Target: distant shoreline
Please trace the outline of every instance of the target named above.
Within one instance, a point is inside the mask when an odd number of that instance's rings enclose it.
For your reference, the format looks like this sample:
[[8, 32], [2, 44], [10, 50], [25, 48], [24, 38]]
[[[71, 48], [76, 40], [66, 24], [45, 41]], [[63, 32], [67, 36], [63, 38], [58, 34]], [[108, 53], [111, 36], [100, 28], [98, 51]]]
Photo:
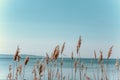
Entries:
[[[28, 56], [33, 59], [41, 59], [45, 58], [45, 56], [41, 56], [33, 55], [22, 54], [20, 55], [22, 59], [26, 58]], [[13, 58], [14, 55], [10, 54], [0, 54], [0, 59], [9, 58]], [[98, 57], [97, 59], [93, 58], [86, 58], [82, 57], [84, 58], [73, 58], [76, 59], [87, 59], [94, 60], [98, 60]], [[70, 59], [70, 57], [63, 57], [63, 59]], [[115, 60], [116, 60], [116, 58], [111, 58], [108, 60], [112, 60], [110, 59]], [[107, 58], [103, 58], [103, 60], [107, 60]], [[61, 59], [61, 57], [58, 57], [58, 59]]]

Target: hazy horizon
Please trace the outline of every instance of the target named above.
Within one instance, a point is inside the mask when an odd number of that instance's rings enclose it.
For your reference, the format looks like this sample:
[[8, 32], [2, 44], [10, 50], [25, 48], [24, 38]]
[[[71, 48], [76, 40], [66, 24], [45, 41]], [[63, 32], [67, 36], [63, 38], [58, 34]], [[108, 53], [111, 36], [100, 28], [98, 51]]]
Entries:
[[119, 58], [120, 54], [118, 54], [120, 51], [120, 36], [119, 38], [120, 30], [120, 1], [118, 0], [84, 0], [86, 1], [78, 0], [57, 0], [59, 1], [53, 0], [35, 0], [37, 1], [29, 0], [22, 0], [18, 1], [14, 0], [0, 0], [0, 54], [5, 53], [15, 54], [16, 49], [18, 44], [20, 48], [21, 49], [20, 54], [26, 53], [28, 54], [32, 54], [44, 56], [46, 55], [46, 51], [50, 56], [53, 51], [56, 45], [60, 45], [60, 48], [64, 42], [66, 42], [65, 49], [63, 53], [64, 54], [68, 56], [70, 56], [72, 52], [72, 50], [76, 56], [76, 48], [77, 42], [80, 35], [82, 38], [82, 42], [80, 50], [81, 57], [86, 57], [90, 58], [94, 57], [94, 51], [95, 49], [97, 53], [97, 57], [99, 57], [99, 50], [103, 50], [103, 56], [106, 57], [109, 49], [113, 44], [113, 52], [111, 56], [113, 58]]

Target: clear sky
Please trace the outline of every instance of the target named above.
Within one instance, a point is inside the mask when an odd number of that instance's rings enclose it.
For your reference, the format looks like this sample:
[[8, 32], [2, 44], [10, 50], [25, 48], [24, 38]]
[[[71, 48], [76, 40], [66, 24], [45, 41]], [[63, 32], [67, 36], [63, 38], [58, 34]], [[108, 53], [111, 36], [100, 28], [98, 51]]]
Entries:
[[112, 57], [116, 58], [116, 57], [120, 56], [120, 36], [119, 38], [120, 32], [120, 1], [118, 0], [0, 0], [0, 53], [8, 54], [14, 54], [16, 49], [16, 46], [19, 45], [21, 49], [21, 54], [28, 54], [45, 55], [45, 53], [51, 54], [54, 49], [54, 48], [58, 43], [61, 47], [63, 43], [65, 40], [66, 44], [64, 54], [70, 56], [72, 50], [75, 54], [77, 52], [75, 51], [77, 42], [80, 35], [82, 36], [82, 43], [80, 51], [82, 57], [93, 57], [94, 48], [99, 56], [99, 50], [102, 50], [104, 54], [104, 57], [107, 57], [107, 53], [112, 44], [113, 45], [114, 45]]

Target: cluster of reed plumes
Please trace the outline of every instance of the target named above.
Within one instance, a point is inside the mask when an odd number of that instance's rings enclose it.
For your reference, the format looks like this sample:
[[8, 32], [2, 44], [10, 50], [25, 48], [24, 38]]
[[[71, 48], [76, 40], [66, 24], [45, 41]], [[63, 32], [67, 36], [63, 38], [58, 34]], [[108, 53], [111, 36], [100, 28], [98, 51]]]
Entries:
[[[7, 78], [7, 80], [18, 80], [18, 79], [22, 80], [26, 79], [24, 78], [25, 74], [25, 67], [29, 61], [29, 57], [27, 56], [23, 63], [24, 64], [20, 64], [20, 60], [21, 58], [19, 54], [20, 53], [20, 49], [18, 45], [17, 48], [17, 49], [15, 54], [13, 58], [14, 62], [13, 61], [13, 65], [9, 65], [9, 72]], [[23, 68], [23, 66], [24, 66], [24, 67]], [[13, 68], [13, 69], [12, 70], [12, 68]]]
[[[85, 64], [81, 62], [80, 48], [81, 46], [81, 36], [80, 36], [76, 46], [76, 50], [74, 54], [72, 50], [71, 57], [71, 68], [72, 66], [71, 71], [72, 72], [67, 74], [69, 75], [67, 76], [66, 77], [63, 73], [63, 68], [62, 70], [64, 62], [63, 58], [64, 54], [63, 54], [65, 46], [65, 41], [61, 47], [59, 46], [61, 45], [56, 45], [56, 46], [53, 51], [51, 55], [48, 55], [48, 53], [46, 53], [46, 57], [41, 60], [37, 60], [35, 64], [34, 63], [32, 72], [33, 76], [33, 79], [31, 80], [45, 80], [46, 76], [47, 78], [47, 80], [84, 80], [82, 79], [87, 80], [93, 80], [93, 78], [89, 77], [87, 74], [87, 69], [88, 67], [84, 65]], [[14, 61], [13, 65], [9, 65], [9, 72], [7, 78], [9, 80], [22, 80], [26, 79], [25, 76], [25, 72], [27, 71], [25, 71], [27, 64], [29, 61], [29, 57], [26, 57], [26, 58], [23, 63], [24, 64], [21, 64], [19, 63], [21, 58], [19, 54], [20, 52], [19, 46], [18, 45], [16, 52], [14, 56]], [[108, 66], [109, 68], [109, 61], [108, 61], [112, 53], [113, 46], [111, 46], [108, 52], [107, 60], [106, 65], [102, 62], [104, 62], [103, 59], [103, 51], [100, 50], [99, 52], [100, 54], [97, 60], [97, 55], [95, 49], [94, 52], [94, 59], [99, 61], [95, 64], [97, 64], [97, 68], [98, 74], [95, 74], [95, 71], [93, 71], [94, 80], [109, 80], [109, 79], [108, 75], [109, 76], [107, 72]], [[115, 65], [118, 70], [119, 68], [119, 60], [117, 57]], [[61, 55], [61, 59], [59, 63], [58, 61], [59, 55], [60, 57]], [[78, 76], [76, 79], [76, 75], [79, 75], [79, 79]], [[91, 61], [91, 63], [93, 67], [93, 63]], [[79, 71], [79, 74], [77, 74], [77, 71]], [[101, 73], [101, 76], [99, 76], [99, 73]], [[13, 70], [12, 68], [13, 66]], [[54, 71], [53, 69], [54, 67]], [[61, 67], [58, 67], [59, 66]], [[71, 74], [71, 77], [70, 75]]]

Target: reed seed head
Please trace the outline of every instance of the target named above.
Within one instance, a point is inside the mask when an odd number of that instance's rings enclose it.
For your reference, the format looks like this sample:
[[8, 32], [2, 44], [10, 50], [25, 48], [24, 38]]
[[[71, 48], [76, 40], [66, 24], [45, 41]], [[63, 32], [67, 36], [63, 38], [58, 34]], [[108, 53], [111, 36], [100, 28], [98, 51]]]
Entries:
[[25, 64], [26, 66], [29, 61], [29, 56], [27, 56], [24, 62], [24, 66]]
[[112, 53], [113, 46], [111, 46], [108, 52], [108, 56], [107, 59], [109, 59]]
[[62, 54], [64, 50], [65, 45], [65, 41], [62, 46], [61, 53]]

